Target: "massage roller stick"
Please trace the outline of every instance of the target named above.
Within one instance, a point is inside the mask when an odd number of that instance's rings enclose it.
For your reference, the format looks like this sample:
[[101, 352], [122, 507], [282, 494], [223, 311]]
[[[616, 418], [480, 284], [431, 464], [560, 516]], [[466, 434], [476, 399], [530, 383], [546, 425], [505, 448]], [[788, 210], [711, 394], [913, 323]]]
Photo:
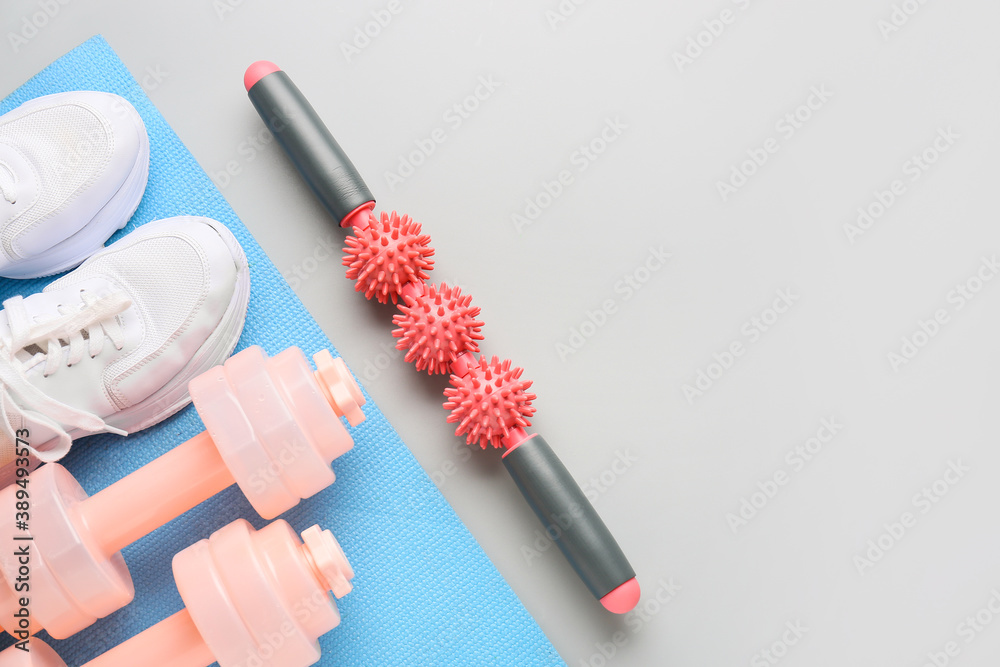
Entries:
[[346, 238], [344, 264], [356, 290], [380, 302], [396, 304], [400, 312], [393, 317], [398, 349], [406, 351], [405, 359], [429, 374], [451, 374], [444, 407], [451, 412], [446, 421], [457, 424], [456, 435], [465, 435], [467, 443], [506, 449], [501, 460], [533, 510], [590, 591], [611, 611], [623, 614], [636, 606], [640, 591], [633, 569], [603, 521], [543, 437], [526, 431], [535, 410], [529, 381], [521, 379], [522, 369], [506, 358], [478, 356], [482, 322], [477, 319], [480, 311], [456, 286], [427, 284], [434, 252], [420, 225], [405, 215], [389, 213], [374, 214], [375, 199], [358, 172], [309, 103], [286, 74], [271, 62], [259, 61], [249, 67], [243, 80], [252, 104], [325, 208], [341, 226], [352, 231]]

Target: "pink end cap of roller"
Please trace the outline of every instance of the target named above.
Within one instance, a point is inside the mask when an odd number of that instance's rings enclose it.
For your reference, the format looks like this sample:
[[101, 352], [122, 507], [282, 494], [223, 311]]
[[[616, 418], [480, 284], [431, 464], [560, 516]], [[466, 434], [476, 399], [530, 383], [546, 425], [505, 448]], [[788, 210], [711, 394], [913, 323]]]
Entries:
[[640, 587], [635, 577], [620, 585], [604, 596], [600, 600], [603, 606], [608, 610], [617, 614], [623, 614], [628, 612], [635, 608], [640, 598]]
[[261, 60], [254, 63], [247, 68], [244, 77], [244, 86], [248, 92], [260, 79], [269, 74], [280, 71], [280, 67], [269, 61]]

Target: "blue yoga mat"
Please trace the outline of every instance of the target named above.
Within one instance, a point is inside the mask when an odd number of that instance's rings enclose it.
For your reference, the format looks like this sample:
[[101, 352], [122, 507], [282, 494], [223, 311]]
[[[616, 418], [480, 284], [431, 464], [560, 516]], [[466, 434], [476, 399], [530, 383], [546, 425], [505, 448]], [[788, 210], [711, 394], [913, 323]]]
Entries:
[[[282, 516], [299, 532], [316, 523], [337, 535], [355, 570], [354, 591], [338, 602], [343, 623], [321, 639], [323, 665], [359, 666], [398, 665], [543, 665], [564, 664], [546, 638], [366, 393], [365, 421], [351, 431], [356, 447], [334, 463], [337, 483]], [[242, 243], [249, 260], [252, 288], [246, 327], [237, 349], [259, 344], [271, 355], [296, 345], [309, 356], [331, 344], [249, 232], [104, 39], [97, 36], [60, 58], [0, 103], [0, 115], [29, 99], [48, 94], [83, 89], [112, 92], [127, 98], [142, 115], [151, 141], [151, 163], [147, 192], [131, 221], [112, 241], [146, 222], [178, 215], [203, 215], [225, 223]], [[41, 633], [70, 666], [81, 664], [183, 608], [170, 571], [172, 555], [237, 518], [245, 518], [259, 528], [264, 524], [237, 490], [233, 487], [123, 550], [137, 591], [133, 603], [66, 641], [55, 641]], [[190, 406], [167, 421], [126, 438], [104, 435], [80, 439], [63, 462], [93, 494], [204, 429], [195, 411]], [[19, 281], [0, 279], [0, 298], [40, 291], [50, 279]], [[147, 665], [158, 665], [154, 655]]]

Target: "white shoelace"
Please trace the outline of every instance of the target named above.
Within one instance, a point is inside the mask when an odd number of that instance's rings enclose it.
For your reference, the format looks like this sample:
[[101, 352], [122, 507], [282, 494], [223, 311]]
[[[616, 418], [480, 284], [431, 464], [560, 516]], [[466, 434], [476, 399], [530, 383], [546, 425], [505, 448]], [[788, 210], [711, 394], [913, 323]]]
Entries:
[[[47, 395], [28, 380], [27, 371], [44, 361], [43, 376], [50, 376], [61, 368], [79, 363], [86, 352], [92, 358], [100, 354], [107, 338], [119, 351], [124, 345], [124, 333], [116, 316], [131, 306], [131, 302], [124, 293], [116, 292], [101, 298], [81, 290], [82, 309], [59, 306], [60, 317], [36, 324], [28, 313], [20, 296], [3, 301], [12, 335], [11, 341], [0, 340], [0, 413], [3, 419], [3, 426], [8, 434], [15, 433], [7, 412], [14, 412], [29, 422], [45, 424], [57, 434], [57, 445], [42, 452], [29, 447], [33, 454], [42, 461], [57, 460], [67, 453], [71, 445], [69, 430], [80, 429], [89, 433], [110, 432], [122, 435], [127, 433], [108, 425], [96, 414], [67, 405]], [[33, 345], [43, 349], [26, 360], [17, 359], [17, 352]]]

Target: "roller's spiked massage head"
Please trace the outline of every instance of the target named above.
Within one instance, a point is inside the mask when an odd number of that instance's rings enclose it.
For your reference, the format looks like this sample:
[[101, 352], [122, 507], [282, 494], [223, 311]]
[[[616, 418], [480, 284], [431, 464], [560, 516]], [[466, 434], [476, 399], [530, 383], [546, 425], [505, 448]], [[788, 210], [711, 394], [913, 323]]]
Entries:
[[429, 245], [430, 237], [421, 233], [421, 226], [408, 216], [382, 212], [378, 219], [373, 215], [369, 217], [367, 227], [354, 227], [354, 233], [346, 237], [345, 256], [342, 263], [347, 267], [347, 278], [355, 281], [355, 291], [363, 292], [368, 299], [375, 298], [381, 303], [398, 302], [402, 288], [411, 282], [419, 283], [426, 280], [433, 264], [431, 257], [435, 251]]
[[471, 305], [472, 295], [463, 295], [458, 287], [452, 287], [443, 282], [440, 286], [427, 285], [419, 296], [404, 294], [405, 305], [398, 306], [401, 312], [393, 317], [393, 322], [398, 328], [391, 333], [400, 340], [396, 344], [397, 349], [406, 351], [405, 361], [415, 363], [417, 370], [425, 370], [431, 374], [443, 374], [449, 372], [451, 363], [465, 352], [479, 352], [477, 341], [484, 339], [480, 332], [483, 322], [476, 320], [481, 310]]
[[463, 376], [452, 374], [450, 380], [452, 386], [443, 391], [448, 400], [442, 406], [451, 412], [447, 419], [448, 423], [457, 423], [456, 435], [466, 435], [467, 445], [477, 440], [484, 450], [488, 444], [496, 448], [502, 447], [501, 439], [510, 434], [511, 430], [530, 426], [529, 418], [536, 412], [530, 403], [537, 397], [526, 390], [532, 385], [531, 381], [521, 380], [522, 368], [513, 366], [509, 358], [502, 361], [495, 355], [488, 361], [484, 355], [479, 358], [478, 363], [471, 363]]

